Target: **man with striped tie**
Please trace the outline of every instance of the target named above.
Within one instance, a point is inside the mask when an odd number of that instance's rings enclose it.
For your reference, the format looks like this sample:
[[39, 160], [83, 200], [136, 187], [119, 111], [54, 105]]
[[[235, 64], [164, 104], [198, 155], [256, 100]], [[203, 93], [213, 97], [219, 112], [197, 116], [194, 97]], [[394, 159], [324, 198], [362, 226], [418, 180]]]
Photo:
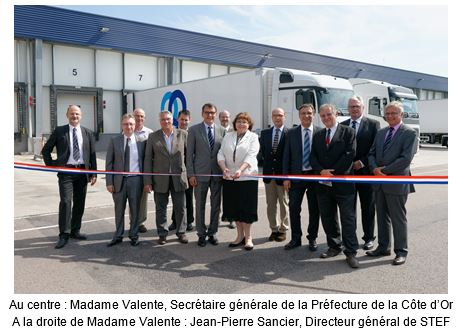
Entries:
[[[75, 105], [69, 105], [66, 115], [70, 124], [56, 127], [48, 140], [42, 149], [42, 153], [44, 161], [47, 166], [54, 166], [65, 167], [73, 169], [83, 169], [96, 170], [97, 168], [94, 137], [92, 132], [88, 129], [80, 125], [82, 114], [80, 108]], [[59, 208], [59, 239], [55, 247], [57, 249], [64, 247], [67, 243], [69, 238], [80, 240], [87, 240], [86, 236], [80, 233], [81, 222], [84, 211], [87, 186], [88, 181], [93, 186], [96, 182], [96, 174], [62, 173], [57, 173], [59, 188], [60, 199]], [[57, 159], [53, 160], [51, 156], [54, 147], [56, 147]]]
[[[283, 174], [298, 175], [311, 175], [313, 172], [310, 162], [310, 155], [313, 135], [321, 129], [313, 125], [313, 121], [315, 114], [315, 110], [313, 104], [302, 104], [299, 109], [299, 117], [301, 125], [289, 130], [286, 135], [286, 139], [283, 156]], [[293, 180], [286, 180], [282, 183], [289, 194], [289, 207], [291, 231], [291, 241], [284, 246], [284, 250], [290, 250], [295, 248], [301, 246], [302, 229], [301, 228], [301, 207], [305, 192], [307, 196], [309, 216], [308, 233], [307, 238], [309, 242], [309, 251], [317, 251], [317, 244], [316, 239], [318, 234], [319, 224], [319, 209], [316, 194], [316, 183], [312, 182]]]
[[[388, 104], [385, 108], [385, 118], [389, 126], [378, 131], [368, 157], [370, 169], [377, 176], [394, 175], [411, 176], [410, 165], [416, 151], [417, 145], [416, 131], [402, 123], [403, 113], [403, 104], [397, 101]], [[405, 263], [408, 252], [407, 239], [407, 222], [405, 205], [408, 198], [408, 194], [414, 192], [413, 184], [375, 184], [378, 233], [378, 246], [375, 250], [366, 252], [367, 256], [389, 256], [391, 245], [391, 226], [393, 233], [395, 258], [391, 264], [400, 265]]]

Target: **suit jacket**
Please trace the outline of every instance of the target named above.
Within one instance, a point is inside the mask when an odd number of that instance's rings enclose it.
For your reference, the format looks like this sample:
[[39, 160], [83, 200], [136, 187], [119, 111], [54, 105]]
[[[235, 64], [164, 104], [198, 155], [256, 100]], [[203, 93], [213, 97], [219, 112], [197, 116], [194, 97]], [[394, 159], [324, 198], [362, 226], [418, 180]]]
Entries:
[[[364, 165], [364, 167], [357, 171], [354, 170], [354, 173], [360, 175], [372, 175], [368, 163], [368, 155], [374, 141], [377, 132], [380, 128], [380, 123], [372, 119], [366, 117], [362, 117], [358, 131], [356, 134], [357, 145], [356, 154], [354, 161], [361, 161]], [[348, 119], [340, 124], [346, 125], [352, 127], [351, 124], [352, 119]]]
[[[417, 142], [416, 131], [405, 125], [403, 123], [394, 135], [385, 152], [382, 152], [386, 134], [389, 130], [389, 126], [378, 131], [374, 142], [369, 154], [369, 165], [372, 172], [374, 168], [385, 166], [381, 171], [387, 175], [411, 175], [410, 166], [417, 148]], [[375, 184], [375, 190], [381, 189], [384, 193], [399, 195], [405, 195], [414, 191], [414, 186], [407, 184]]]
[[[41, 152], [45, 163], [48, 166], [58, 166], [62, 167], [66, 165], [70, 156], [70, 138], [70, 125], [64, 125], [62, 126], [58, 126], [53, 132], [44, 146]], [[80, 126], [83, 140], [83, 157], [85, 169], [97, 170], [97, 163], [95, 149], [95, 142], [93, 132], [82, 126]], [[51, 156], [52, 151], [56, 146], [57, 159], [53, 160]], [[93, 176], [98, 176], [95, 174], [88, 174], [88, 181]]]
[[[288, 175], [298, 175], [302, 174], [303, 166], [303, 143], [304, 139], [301, 124], [289, 130], [286, 135], [286, 139], [285, 146], [283, 154], [283, 165], [282, 173]], [[313, 137], [321, 128], [313, 125]], [[301, 181], [292, 180], [292, 182], [299, 182]]]
[[[124, 135], [122, 134], [111, 138], [107, 151], [106, 158], [106, 162], [105, 169], [108, 171], [124, 171], [124, 149], [125, 151]], [[120, 175], [106, 174], [106, 186], [113, 185], [114, 187], [114, 192], [119, 192], [121, 188], [124, 175]], [[140, 172], [143, 172], [143, 164], [144, 160], [145, 150], [146, 141], [142, 141], [137, 135], [136, 140], [138, 155], [138, 159], [140, 170]]]
[[[210, 149], [206, 127], [204, 121], [189, 128], [188, 133], [187, 145], [186, 162], [188, 178], [197, 174], [221, 174], [221, 171], [218, 165], [217, 159], [217, 155], [226, 132], [221, 126], [214, 124], [214, 146], [212, 151]], [[210, 180], [210, 176], [197, 176], [198, 181], [206, 182]]]
[[[275, 126], [269, 129], [265, 129], [261, 131], [260, 140], [260, 148], [259, 159], [263, 166], [263, 174], [265, 175], [282, 174], [282, 165], [283, 155], [285, 144], [285, 138], [288, 130], [284, 125], [281, 135], [276, 152], [274, 153], [272, 149], [273, 133]], [[276, 178], [276, 182], [278, 185], [282, 185], [282, 180]], [[268, 178], [263, 178], [264, 183], [268, 183], [272, 180]]]
[[[353, 170], [352, 166], [356, 151], [356, 147], [355, 132], [352, 128], [338, 123], [336, 131], [329, 145], [326, 145], [326, 128], [322, 129], [315, 133], [312, 144], [311, 157], [311, 165], [314, 171], [318, 174], [324, 169], [334, 169], [333, 175], [353, 175]], [[332, 182], [333, 189], [340, 194], [351, 194], [355, 192], [355, 185], [351, 183]]]
[[[172, 175], [173, 186], [175, 191], [185, 191], [188, 187], [185, 163], [185, 157], [187, 145], [187, 131], [179, 129], [173, 129], [172, 151], [169, 154], [163, 132], [161, 129], [150, 134], [146, 143], [144, 165], [143, 167], [145, 172], [164, 173], [168, 174], [171, 173], [180, 175]], [[160, 193], [168, 193], [170, 188], [169, 182], [170, 178], [168, 175], [146, 175], [144, 178], [144, 185], [153, 185], [153, 190]]]

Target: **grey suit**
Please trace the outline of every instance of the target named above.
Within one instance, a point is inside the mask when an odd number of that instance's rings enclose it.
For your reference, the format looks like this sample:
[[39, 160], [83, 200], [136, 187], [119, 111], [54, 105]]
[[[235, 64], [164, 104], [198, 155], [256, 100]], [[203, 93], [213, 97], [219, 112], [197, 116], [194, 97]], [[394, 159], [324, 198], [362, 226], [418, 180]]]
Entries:
[[[143, 188], [143, 178], [140, 176], [131, 176], [106, 174], [106, 185], [115, 187], [112, 195], [115, 207], [115, 217], [116, 229], [113, 240], [121, 240], [124, 234], [126, 201], [129, 201], [130, 221], [129, 239], [134, 240], [138, 240], [140, 204]], [[107, 150], [105, 167], [107, 171], [124, 171], [124, 158], [125, 144], [124, 135], [119, 135], [111, 139]], [[136, 143], [138, 155], [139, 172], [143, 172], [143, 162], [145, 150], [145, 142], [139, 141], [136, 136]]]
[[145, 172], [152, 172], [173, 175], [154, 175], [153, 177], [149, 175], [144, 176], [144, 185], [151, 185], [154, 191], [154, 195], [156, 211], [156, 223], [158, 235], [163, 238], [168, 235], [167, 216], [167, 208], [169, 193], [171, 194], [174, 212], [176, 213], [176, 234], [179, 235], [185, 233], [186, 225], [184, 220], [185, 216], [185, 191], [188, 187], [185, 164], [185, 157], [187, 137], [187, 132], [180, 129], [173, 129], [172, 148], [171, 152], [168, 150], [163, 131], [161, 129], [150, 134], [147, 141], [145, 154], [144, 167]]
[[[214, 124], [214, 146], [212, 151], [210, 147], [207, 132], [207, 126], [204, 121], [189, 128], [188, 132], [187, 149], [187, 171], [188, 177], [196, 176], [198, 184], [195, 188], [196, 214], [196, 223], [197, 233], [199, 237], [212, 236], [216, 234], [218, 229], [221, 201], [221, 195], [222, 177], [210, 177], [209, 174], [222, 174], [218, 165], [217, 158], [217, 154], [220, 148], [222, 140], [225, 134], [225, 130], [220, 126]], [[210, 187], [210, 194], [211, 208], [209, 229], [206, 228], [205, 219], [205, 208], [206, 198]], [[198, 174], [206, 174], [207, 176], [201, 176]]]
[[[406, 210], [405, 206], [409, 193], [414, 192], [414, 186], [409, 184], [375, 184], [378, 233], [378, 248], [384, 251], [389, 250], [391, 246], [391, 238], [390, 233], [392, 224], [394, 241], [394, 250], [397, 256], [406, 256], [408, 251], [407, 248], [407, 227]], [[386, 135], [389, 130], [389, 126], [378, 131], [368, 157], [370, 169], [373, 170], [378, 167], [386, 166], [381, 171], [387, 175], [411, 175], [410, 169], [410, 165], [416, 151], [417, 144], [416, 133], [413, 129], [401, 124], [400, 128], [396, 131], [387, 149], [384, 152], [383, 147]]]

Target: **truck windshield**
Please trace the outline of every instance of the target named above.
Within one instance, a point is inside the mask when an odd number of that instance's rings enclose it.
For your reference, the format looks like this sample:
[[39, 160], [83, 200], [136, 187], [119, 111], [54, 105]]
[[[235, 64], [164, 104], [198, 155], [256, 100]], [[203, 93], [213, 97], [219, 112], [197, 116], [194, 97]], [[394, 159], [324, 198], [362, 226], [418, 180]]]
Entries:
[[336, 106], [340, 116], [348, 116], [349, 114], [347, 107], [349, 98], [354, 95], [352, 90], [329, 88], [328, 87], [327, 91], [319, 90], [317, 93], [318, 107], [324, 104], [329, 104], [327, 103], [333, 104]]
[[419, 118], [419, 114], [417, 110], [417, 101], [413, 99], [409, 99], [400, 97], [398, 97], [395, 99], [403, 104], [405, 114], [405, 118]]

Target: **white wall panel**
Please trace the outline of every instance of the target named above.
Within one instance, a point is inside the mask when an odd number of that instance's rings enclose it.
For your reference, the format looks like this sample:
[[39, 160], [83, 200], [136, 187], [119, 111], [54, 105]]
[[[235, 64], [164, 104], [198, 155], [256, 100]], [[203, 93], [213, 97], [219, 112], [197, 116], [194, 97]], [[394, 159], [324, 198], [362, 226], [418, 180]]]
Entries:
[[248, 70], [248, 68], [236, 67], [232, 66], [231, 68], [230, 66], [230, 73], [235, 73], [243, 71]]
[[208, 76], [208, 72], [209, 64], [205, 63], [196, 62], [188, 61], [183, 61], [182, 64], [182, 82], [185, 82], [200, 79], [207, 78]]
[[219, 65], [211, 64], [210, 71], [210, 76], [212, 77], [222, 75], [224, 75], [228, 73], [228, 67], [223, 65]]
[[68, 47], [66, 46], [54, 45], [54, 83], [57, 85], [65, 85], [85, 87], [94, 87], [94, 50], [85, 48]]
[[141, 90], [153, 88], [157, 88], [157, 58], [155, 57], [143, 56], [139, 55], [125, 54], [124, 62], [125, 68], [125, 89], [130, 90]]
[[106, 107], [103, 111], [104, 133], [108, 134], [111, 133], [121, 133], [121, 126], [120, 126], [122, 110], [122, 97], [120, 91], [110, 91], [104, 90], [103, 94], [103, 98], [106, 102]]
[[42, 52], [42, 73], [43, 85], [49, 85], [53, 84], [53, 72], [52, 63], [52, 45], [50, 44], [43, 43]]
[[14, 78], [15, 82], [27, 82], [27, 43], [24, 41], [19, 40], [15, 40], [15, 49], [14, 47], [15, 55], [14, 53], [15, 60], [14, 64], [15, 66], [14, 70], [15, 76]]
[[96, 87], [100, 87], [104, 89], [111, 90], [123, 90], [122, 54], [120, 53], [102, 50], [96, 50]]

